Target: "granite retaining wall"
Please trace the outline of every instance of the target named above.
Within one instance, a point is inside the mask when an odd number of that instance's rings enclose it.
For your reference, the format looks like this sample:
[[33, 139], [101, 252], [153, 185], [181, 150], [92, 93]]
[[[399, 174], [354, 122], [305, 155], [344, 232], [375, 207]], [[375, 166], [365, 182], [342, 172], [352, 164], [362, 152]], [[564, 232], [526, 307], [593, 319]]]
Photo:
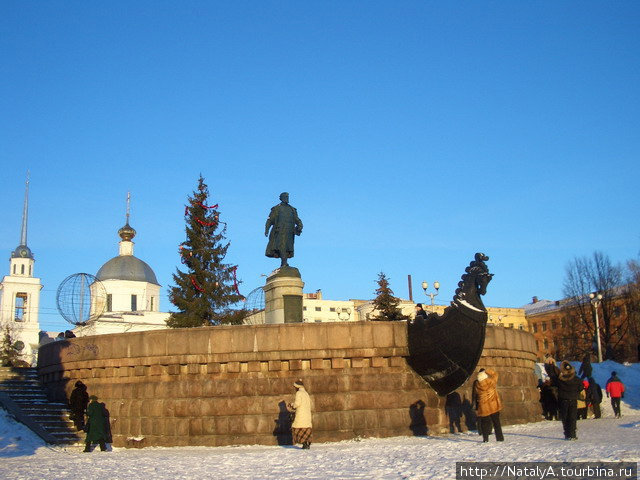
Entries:
[[[210, 327], [113, 334], [63, 340], [41, 346], [38, 361], [39, 375], [52, 400], [67, 400], [77, 379], [83, 381], [109, 410], [114, 446], [153, 446], [259, 444], [288, 444], [290, 417], [284, 406], [294, 398], [293, 381], [302, 378], [313, 401], [314, 442], [323, 442], [370, 436], [378, 437], [449, 432], [449, 419], [445, 407], [446, 399], [438, 396], [406, 363], [408, 352], [405, 322], [344, 322]], [[480, 367], [492, 367], [500, 373], [499, 390], [504, 403], [503, 424], [523, 423], [540, 420], [538, 397], [534, 373], [535, 351], [533, 336], [527, 332], [489, 326]], [[473, 412], [470, 407], [472, 378], [456, 392], [460, 395], [463, 429], [474, 426]]]

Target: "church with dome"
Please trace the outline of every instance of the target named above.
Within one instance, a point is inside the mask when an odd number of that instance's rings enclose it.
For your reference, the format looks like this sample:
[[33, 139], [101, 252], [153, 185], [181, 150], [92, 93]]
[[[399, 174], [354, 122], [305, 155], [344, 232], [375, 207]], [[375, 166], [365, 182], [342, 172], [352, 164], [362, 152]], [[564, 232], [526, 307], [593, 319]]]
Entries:
[[134, 239], [136, 232], [129, 224], [129, 215], [127, 207], [126, 223], [118, 232], [120, 238], [118, 255], [109, 260], [98, 270], [96, 277], [100, 282], [101, 287], [92, 286], [92, 295], [99, 300], [92, 303], [92, 317], [99, 316], [85, 325], [76, 327], [73, 331], [76, 336], [82, 336], [140, 331], [167, 328], [166, 321], [171, 313], [160, 311], [160, 285], [152, 268], [144, 261], [134, 256]]

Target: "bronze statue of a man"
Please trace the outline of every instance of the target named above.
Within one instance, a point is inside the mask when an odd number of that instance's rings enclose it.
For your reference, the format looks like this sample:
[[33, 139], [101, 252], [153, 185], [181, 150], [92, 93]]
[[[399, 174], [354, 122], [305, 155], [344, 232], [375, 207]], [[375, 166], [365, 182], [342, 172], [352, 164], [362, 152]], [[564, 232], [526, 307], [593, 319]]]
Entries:
[[299, 217], [295, 208], [289, 205], [289, 194], [284, 192], [279, 195], [281, 203], [271, 208], [271, 210], [265, 226], [265, 236], [269, 235], [269, 239], [265, 254], [268, 258], [281, 258], [281, 267], [288, 266], [287, 259], [294, 257], [294, 235], [300, 235], [302, 231], [303, 225]]

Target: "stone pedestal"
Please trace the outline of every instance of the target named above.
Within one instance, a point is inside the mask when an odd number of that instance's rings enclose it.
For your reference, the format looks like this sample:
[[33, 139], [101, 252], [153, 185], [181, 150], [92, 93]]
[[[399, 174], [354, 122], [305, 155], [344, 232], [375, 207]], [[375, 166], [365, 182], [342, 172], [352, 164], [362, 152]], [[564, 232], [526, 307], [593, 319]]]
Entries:
[[302, 302], [303, 298], [303, 284], [299, 271], [295, 268], [289, 266], [278, 269], [275, 273], [268, 277], [264, 288], [265, 298], [265, 323], [269, 324], [286, 323], [301, 323], [303, 320]]

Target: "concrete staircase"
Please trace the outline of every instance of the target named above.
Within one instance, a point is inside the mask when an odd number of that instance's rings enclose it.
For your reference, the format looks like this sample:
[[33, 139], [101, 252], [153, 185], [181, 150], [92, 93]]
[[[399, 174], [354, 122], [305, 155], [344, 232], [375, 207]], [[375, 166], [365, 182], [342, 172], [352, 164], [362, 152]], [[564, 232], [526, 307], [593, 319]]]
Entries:
[[0, 367], [0, 406], [4, 407], [12, 416], [35, 432], [48, 443], [62, 445], [72, 445], [81, 443], [84, 437], [83, 433], [79, 435], [73, 423], [69, 417], [70, 413], [66, 404], [49, 402], [43, 388], [38, 381], [37, 370], [33, 368]]

